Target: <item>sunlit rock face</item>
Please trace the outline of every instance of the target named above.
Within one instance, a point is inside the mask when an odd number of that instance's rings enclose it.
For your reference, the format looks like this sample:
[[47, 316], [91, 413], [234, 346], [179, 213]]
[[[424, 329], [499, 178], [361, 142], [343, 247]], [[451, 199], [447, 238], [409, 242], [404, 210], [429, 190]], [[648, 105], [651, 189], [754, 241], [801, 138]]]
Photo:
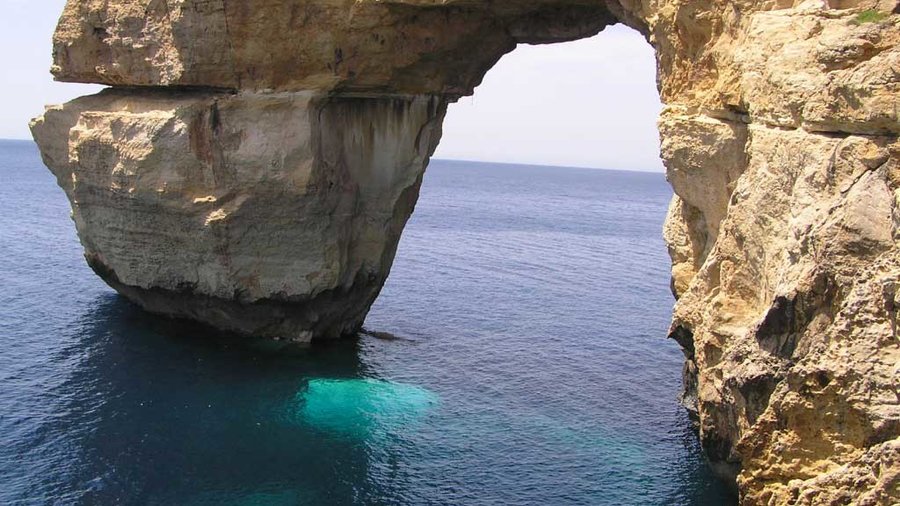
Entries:
[[746, 504], [894, 504], [900, 501], [900, 406], [897, 395], [900, 355], [896, 316], [900, 303], [900, 160], [898, 109], [900, 20], [896, 1], [860, 0], [521, 0], [513, 1], [455, 0], [70, 0], [54, 38], [54, 74], [59, 80], [108, 84], [117, 89], [49, 110], [33, 127], [45, 159], [68, 194], [88, 261], [114, 288], [152, 311], [187, 317], [241, 333], [305, 340], [355, 331], [387, 275], [401, 229], [414, 204], [422, 172], [439, 137], [445, 103], [470, 92], [490, 66], [519, 42], [554, 42], [585, 37], [618, 20], [642, 32], [657, 51], [659, 92], [666, 106], [660, 119], [662, 154], [675, 194], [664, 231], [673, 263], [673, 290], [677, 297], [671, 334], [685, 349], [685, 403], [696, 418], [701, 440], [715, 468], [736, 482]]

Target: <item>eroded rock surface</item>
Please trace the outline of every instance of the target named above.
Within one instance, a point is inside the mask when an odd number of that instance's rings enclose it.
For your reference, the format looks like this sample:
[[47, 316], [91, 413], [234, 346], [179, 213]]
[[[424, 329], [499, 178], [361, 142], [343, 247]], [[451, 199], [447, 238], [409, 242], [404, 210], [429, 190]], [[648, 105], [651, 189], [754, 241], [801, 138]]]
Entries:
[[380, 99], [328, 97], [312, 92], [257, 94], [228, 94], [194, 91], [108, 90], [47, 111], [32, 127], [46, 161], [72, 202], [73, 216], [90, 266], [113, 287], [153, 312], [192, 318], [238, 333], [306, 341], [315, 337], [335, 337], [356, 332], [388, 275], [402, 228], [413, 210], [427, 160], [438, 142], [445, 104], [436, 97], [395, 97]]
[[413, 208], [424, 167], [438, 140], [445, 104], [472, 91], [489, 67], [517, 44], [574, 40], [621, 21], [642, 32], [657, 51], [659, 91], [666, 106], [660, 119], [662, 153], [675, 194], [664, 231], [673, 263], [673, 290], [677, 297], [671, 334], [685, 350], [685, 404], [695, 417], [701, 441], [715, 469], [736, 483], [745, 504], [895, 504], [900, 502], [900, 335], [897, 328], [900, 308], [900, 120], [900, 10], [895, 1], [873, 0], [379, 0], [69, 0], [54, 39], [54, 74], [59, 80], [108, 84], [115, 89], [48, 110], [32, 127], [45, 159], [69, 197], [88, 262], [117, 290], [152, 311], [191, 318], [237, 332], [302, 340], [343, 335], [357, 330], [388, 273], [401, 230]]

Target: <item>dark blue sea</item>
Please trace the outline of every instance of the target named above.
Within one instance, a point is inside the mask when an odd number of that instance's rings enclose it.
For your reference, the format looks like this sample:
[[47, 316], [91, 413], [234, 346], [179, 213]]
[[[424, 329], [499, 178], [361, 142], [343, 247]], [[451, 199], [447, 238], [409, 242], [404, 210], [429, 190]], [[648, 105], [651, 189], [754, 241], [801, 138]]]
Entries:
[[660, 174], [461, 162], [434, 161], [427, 173], [419, 204], [404, 234], [391, 277], [365, 324], [373, 335], [303, 350], [270, 350], [215, 338], [208, 331], [145, 314], [108, 289], [85, 265], [64, 194], [41, 163], [33, 143], [1, 141], [0, 146], [0, 484], [0, 504], [305, 505], [718, 505], [736, 501], [707, 469], [685, 412], [678, 404], [683, 357], [675, 343], [665, 339], [673, 299], [669, 291], [669, 262], [660, 232], [671, 191]]

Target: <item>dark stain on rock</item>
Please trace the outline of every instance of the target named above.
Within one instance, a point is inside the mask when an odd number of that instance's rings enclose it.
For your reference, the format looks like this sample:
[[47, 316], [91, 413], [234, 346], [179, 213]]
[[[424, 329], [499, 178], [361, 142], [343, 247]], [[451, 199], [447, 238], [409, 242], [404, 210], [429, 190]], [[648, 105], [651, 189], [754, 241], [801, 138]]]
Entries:
[[761, 349], [782, 359], [795, 360], [799, 344], [811, 322], [818, 317], [832, 319], [843, 298], [837, 284], [828, 272], [820, 272], [815, 275], [808, 291], [798, 292], [788, 296], [776, 296], [755, 332], [756, 339]]
[[721, 479], [727, 483], [732, 484], [736, 482], [736, 477], [740, 473], [741, 467], [740, 461], [734, 458], [733, 446], [730, 440], [725, 437], [721, 437], [713, 431], [706, 430], [701, 436], [701, 444], [709, 460], [711, 470]]
[[217, 101], [213, 101], [209, 108], [203, 110], [194, 116], [192, 120], [189, 124], [189, 142], [193, 153], [202, 161], [210, 165], [214, 164], [216, 158], [215, 154], [216, 148], [216, 138], [220, 132], [221, 128], [221, 119]]
[[754, 424], [758, 418], [765, 410], [769, 404], [769, 400], [775, 388], [782, 379], [771, 373], [766, 373], [749, 379], [738, 386], [738, 390], [745, 401], [745, 414], [749, 423]]
[[789, 358], [793, 355], [797, 342], [797, 332], [801, 324], [798, 319], [795, 299], [782, 296], [777, 296], [770, 307], [758, 328], [756, 337], [761, 347], [771, 353], [783, 358]]
[[823, 388], [827, 387], [831, 383], [832, 379], [827, 371], [820, 371], [816, 373], [816, 380], [820, 387]]
[[676, 325], [670, 332], [668, 337], [676, 341], [680, 345], [685, 356], [689, 360], [693, 360], [695, 357], [695, 352], [694, 337], [692, 331], [684, 325]]
[[888, 319], [891, 325], [892, 333], [894, 339], [898, 339], [898, 311], [897, 294], [897, 281], [887, 281], [882, 286], [882, 292], [884, 304], [884, 308], [888, 316]]

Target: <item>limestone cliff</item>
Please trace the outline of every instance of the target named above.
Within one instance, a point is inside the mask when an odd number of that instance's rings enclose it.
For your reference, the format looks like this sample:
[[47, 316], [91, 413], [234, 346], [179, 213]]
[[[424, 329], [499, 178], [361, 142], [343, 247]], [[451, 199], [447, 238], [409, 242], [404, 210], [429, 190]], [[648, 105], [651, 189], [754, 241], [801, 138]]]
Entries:
[[695, 417], [701, 441], [715, 468], [737, 484], [745, 504], [895, 504], [900, 502], [900, 337], [897, 330], [900, 301], [900, 120], [900, 10], [894, 0], [242, 0], [69, 0], [54, 39], [54, 74], [58, 80], [107, 84], [114, 89], [49, 110], [32, 125], [45, 160], [68, 195], [88, 262], [113, 288], [152, 311], [191, 318], [240, 333], [306, 340], [357, 331], [388, 273], [400, 233], [413, 208], [424, 168], [438, 140], [446, 103], [471, 92], [491, 66], [518, 43], [544, 43], [588, 37], [611, 23], [623, 22], [643, 33], [657, 51], [659, 91], [666, 107], [660, 119], [662, 153], [675, 194], [664, 230], [673, 263], [674, 314], [671, 335], [685, 349], [685, 404]]
[[306, 341], [313, 337], [337, 337], [357, 331], [386, 278], [404, 225], [413, 210], [427, 160], [437, 144], [445, 104], [435, 97], [395, 97], [376, 99], [325, 96], [316, 92], [249, 94], [226, 94], [204, 91], [108, 90], [47, 111], [32, 127], [46, 161], [71, 200], [75, 221], [88, 262], [109, 285], [151, 311], [199, 320], [238, 333]]

